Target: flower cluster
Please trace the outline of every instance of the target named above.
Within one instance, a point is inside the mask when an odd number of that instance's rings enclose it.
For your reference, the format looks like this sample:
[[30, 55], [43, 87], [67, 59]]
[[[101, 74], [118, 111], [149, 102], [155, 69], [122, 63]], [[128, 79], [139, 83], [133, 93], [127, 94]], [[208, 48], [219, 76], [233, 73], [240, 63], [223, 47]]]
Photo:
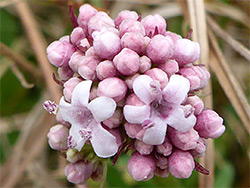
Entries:
[[44, 106], [50, 113], [54, 113], [60, 123], [49, 130], [48, 137], [51, 148], [66, 153], [67, 159], [70, 163], [65, 167], [65, 173], [69, 181], [76, 184], [85, 182], [89, 177], [99, 180], [103, 172], [103, 168], [98, 161], [102, 158], [109, 158], [114, 156], [114, 162], [125, 148], [133, 152], [126, 167], [129, 173], [136, 181], [145, 181], [150, 179], [155, 175], [167, 178], [169, 171], [175, 178], [189, 178], [193, 170], [203, 168], [193, 159], [203, 156], [206, 150], [206, 140], [210, 138], [214, 139], [222, 135], [225, 130], [222, 118], [213, 110], [205, 108], [201, 99], [195, 94], [207, 85], [210, 75], [204, 66], [193, 64], [200, 57], [200, 48], [199, 44], [172, 32], [166, 30], [167, 25], [165, 19], [159, 15], [150, 15], [143, 18], [134, 11], [122, 10], [114, 20], [104, 12], [99, 11], [87, 4], [80, 7], [78, 18], [74, 14], [71, 7], [71, 18], [74, 28], [71, 34], [63, 37], [48, 46], [47, 53], [49, 61], [58, 68], [58, 75], [63, 86], [63, 95], [58, 106], [50, 101], [45, 101]]

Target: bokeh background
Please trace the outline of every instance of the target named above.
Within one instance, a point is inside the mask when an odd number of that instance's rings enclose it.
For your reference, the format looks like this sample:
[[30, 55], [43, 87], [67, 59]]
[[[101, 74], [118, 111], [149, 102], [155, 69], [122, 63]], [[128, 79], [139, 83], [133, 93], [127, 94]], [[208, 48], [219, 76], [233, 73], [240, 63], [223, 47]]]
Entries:
[[[149, 14], [161, 14], [167, 21], [167, 30], [177, 33], [185, 37], [191, 27], [195, 30], [192, 36], [193, 40], [199, 41], [204, 49], [201, 61], [206, 63], [211, 69], [211, 89], [199, 94], [207, 104], [223, 117], [226, 131], [223, 135], [214, 141], [214, 148], [209, 149], [203, 165], [212, 172], [209, 178], [200, 177], [195, 170], [189, 179], [180, 180], [170, 176], [166, 178], [155, 177], [151, 180], [146, 182], [135, 182], [126, 171], [126, 165], [129, 155], [123, 155], [113, 168], [109, 163], [105, 187], [186, 187], [211, 186], [211, 182], [216, 187], [250, 187], [249, 176], [249, 167], [250, 151], [249, 144], [250, 122], [249, 104], [250, 98], [250, 0], [181, 0], [177, 1], [163, 0], [94, 0], [90, 1], [78, 0], [32, 0], [28, 1], [14, 0], [1, 0], [0, 5], [0, 40], [1, 44], [0, 69], [1, 88], [0, 97], [1, 116], [0, 125], [0, 150], [1, 176], [0, 187], [75, 187], [73, 184], [68, 183], [64, 175], [65, 159], [57, 152], [48, 147], [46, 135], [50, 127], [56, 123], [54, 115], [49, 115], [42, 107], [43, 100], [54, 99], [57, 103], [62, 91], [53, 80], [51, 73], [56, 71], [47, 61], [45, 51], [48, 44], [71, 32], [72, 28], [68, 11], [68, 5], [72, 4], [77, 13], [81, 4], [88, 3], [109, 13], [112, 18], [116, 17], [119, 11], [126, 9], [141, 12], [143, 17]], [[76, 187], [98, 187], [100, 183], [90, 180], [84, 185], [77, 185]], [[208, 22], [203, 22], [206, 17]]]

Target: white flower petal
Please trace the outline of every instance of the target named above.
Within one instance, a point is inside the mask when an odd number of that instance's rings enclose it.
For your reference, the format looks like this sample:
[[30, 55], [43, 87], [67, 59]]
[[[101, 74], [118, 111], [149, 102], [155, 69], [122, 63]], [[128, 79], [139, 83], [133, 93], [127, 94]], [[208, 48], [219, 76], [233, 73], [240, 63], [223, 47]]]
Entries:
[[184, 111], [181, 105], [178, 105], [180, 106], [174, 108], [169, 114], [168, 118], [165, 119], [165, 122], [172, 127], [181, 132], [186, 132], [193, 128], [196, 122], [196, 118], [193, 114], [189, 115], [186, 119], [184, 112]]
[[141, 75], [134, 80], [133, 85], [133, 89], [134, 93], [138, 96], [140, 100], [144, 102], [146, 104], [150, 104], [155, 98], [155, 96], [151, 93], [151, 89], [150, 84], [153, 80], [153, 79], [146, 75]]
[[88, 107], [90, 111], [91, 111], [93, 115], [95, 120], [98, 122], [104, 121], [105, 120], [109, 118], [113, 115], [116, 108], [116, 104], [114, 100], [108, 97], [103, 96], [101, 97], [96, 98], [88, 104]]
[[188, 93], [190, 89], [190, 85], [189, 81], [185, 77], [178, 75], [172, 75], [167, 85], [163, 90], [163, 96], [166, 101], [170, 103], [176, 104], [180, 104], [184, 101], [187, 96], [187, 92]]
[[91, 139], [90, 140], [94, 150], [98, 157], [107, 158], [112, 156], [116, 154], [118, 150], [118, 145], [117, 145], [115, 136], [114, 136], [102, 127], [100, 123], [97, 123], [99, 124], [95, 126], [93, 130]]
[[143, 137], [143, 142], [147, 144], [154, 145], [159, 145], [163, 143], [164, 142], [167, 128], [167, 124], [161, 119], [156, 117], [156, 118], [151, 119], [153, 123], [153, 126], [149, 128], [147, 128]]
[[87, 81], [83, 81], [78, 84], [77, 84], [72, 93], [72, 96], [71, 103], [73, 106], [77, 106], [81, 105], [83, 106], [87, 106], [89, 99], [90, 90], [92, 82], [91, 80], [85, 80]]
[[125, 105], [123, 111], [125, 119], [130, 123], [138, 124], [142, 124], [144, 121], [150, 117], [150, 107], [147, 105], [139, 106]]
[[77, 151], [81, 151], [81, 150], [87, 140], [86, 138], [81, 137], [80, 133], [81, 127], [78, 125], [74, 125], [73, 127], [72, 125], [69, 131], [69, 136], [72, 136], [73, 139], [76, 143], [75, 149], [79, 150]]

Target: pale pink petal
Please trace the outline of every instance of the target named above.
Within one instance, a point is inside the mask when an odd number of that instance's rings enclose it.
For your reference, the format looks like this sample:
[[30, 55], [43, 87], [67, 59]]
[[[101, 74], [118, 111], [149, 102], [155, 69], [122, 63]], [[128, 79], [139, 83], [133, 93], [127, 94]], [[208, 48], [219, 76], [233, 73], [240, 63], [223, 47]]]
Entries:
[[172, 108], [174, 109], [169, 112], [169, 115], [165, 120], [166, 123], [177, 130], [181, 132], [186, 132], [193, 128], [196, 122], [196, 117], [192, 114], [187, 117], [185, 117], [184, 108], [183, 110], [182, 106], [177, 106], [179, 107]]
[[87, 81], [83, 81], [78, 84], [77, 84], [72, 93], [72, 97], [71, 104], [75, 106], [87, 106], [89, 99], [89, 95], [92, 82], [91, 80], [85, 80]]
[[146, 131], [143, 138], [143, 142], [147, 144], [154, 145], [159, 145], [163, 143], [164, 142], [167, 128], [167, 124], [161, 119], [157, 117], [154, 117], [156, 118], [151, 119], [153, 124], [152, 127], [146, 129]]
[[125, 119], [130, 123], [135, 124], [141, 124], [147, 119], [150, 117], [150, 107], [147, 105], [139, 106], [125, 105], [123, 112], [124, 114]]
[[73, 125], [81, 125], [81, 127], [87, 127], [90, 122], [93, 118], [93, 116], [91, 112], [89, 111], [87, 107], [83, 106], [73, 106], [69, 103], [66, 102], [63, 97], [62, 97], [59, 104], [60, 113], [63, 120], [68, 122]]
[[98, 122], [104, 121], [105, 120], [109, 118], [113, 115], [116, 108], [116, 104], [114, 100], [108, 97], [103, 96], [101, 97], [95, 98], [95, 99], [91, 101], [88, 105], [88, 109], [92, 112], [93, 115], [95, 120]]
[[75, 125], [71, 127], [69, 131], [69, 136], [72, 136], [73, 139], [76, 144], [75, 149], [77, 149], [78, 151], [82, 151], [81, 150], [88, 138], [86, 137], [81, 137], [81, 136], [80, 132], [81, 128], [79, 125]]
[[187, 96], [187, 92], [188, 93], [190, 88], [190, 84], [188, 80], [182, 76], [178, 75], [172, 75], [170, 78], [169, 82], [165, 88], [163, 90], [163, 96], [166, 101], [170, 103], [176, 104], [180, 104], [184, 101]]
[[146, 75], [142, 75], [138, 77], [137, 77], [133, 83], [133, 90], [134, 92], [140, 99], [142, 101], [146, 104], [150, 104], [155, 98], [155, 97], [152, 93], [152, 89], [150, 85], [150, 84], [153, 80], [153, 79]]
[[98, 123], [94, 128], [90, 140], [94, 150], [98, 157], [105, 158], [111, 157], [112, 156], [116, 154], [118, 149], [118, 145], [117, 145], [115, 136], [114, 136], [102, 127], [100, 123]]

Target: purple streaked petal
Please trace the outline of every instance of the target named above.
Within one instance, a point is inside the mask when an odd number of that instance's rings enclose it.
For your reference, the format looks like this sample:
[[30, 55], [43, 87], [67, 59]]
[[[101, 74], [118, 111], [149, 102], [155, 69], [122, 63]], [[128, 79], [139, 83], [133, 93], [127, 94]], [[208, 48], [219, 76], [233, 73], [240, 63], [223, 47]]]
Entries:
[[85, 80], [87, 81], [83, 81], [78, 84], [77, 84], [72, 93], [72, 97], [71, 104], [74, 106], [87, 106], [89, 99], [89, 95], [92, 82], [91, 80]]
[[76, 145], [77, 146], [73, 147], [79, 151], [81, 151], [81, 150], [85, 143], [88, 139], [90, 137], [85, 136], [84, 138], [81, 133], [82, 129], [80, 126], [81, 125], [75, 125], [71, 127], [69, 131], [69, 135], [72, 136], [73, 140], [76, 144]]
[[92, 133], [90, 140], [94, 150], [98, 157], [107, 158], [112, 156], [116, 154], [118, 149], [118, 145], [117, 145], [115, 136], [114, 136], [102, 127], [100, 123], [99, 123], [95, 125], [93, 130]]
[[192, 114], [188, 115], [190, 116], [185, 117], [185, 114], [184, 107], [180, 105], [181, 106], [177, 106], [174, 108], [169, 112], [169, 116], [164, 120], [167, 124], [179, 131], [182, 132], [186, 132], [193, 128], [196, 122], [196, 117]]
[[152, 127], [146, 129], [146, 131], [143, 138], [143, 142], [147, 144], [154, 145], [158, 145], [163, 143], [164, 142], [167, 128], [167, 124], [160, 118], [158, 117], [154, 117], [151, 119], [153, 123]]
[[103, 96], [95, 99], [88, 104], [88, 108], [92, 113], [94, 117], [94, 119], [98, 122], [104, 121], [105, 120], [109, 118], [113, 115], [116, 108], [116, 104], [114, 100], [108, 97]]
[[156, 97], [152, 94], [151, 89], [150, 83], [154, 80], [153, 79], [146, 75], [142, 75], [138, 77], [137, 77], [133, 83], [133, 90], [134, 92], [140, 99], [142, 101], [146, 104], [150, 104], [155, 98]]
[[180, 104], [184, 101], [187, 96], [187, 92], [188, 93], [190, 88], [190, 84], [188, 80], [182, 76], [178, 75], [172, 75], [170, 78], [169, 82], [165, 88], [163, 90], [163, 96], [166, 101], [170, 103], [176, 104]]
[[150, 117], [150, 107], [147, 105], [139, 106], [125, 105], [123, 112], [124, 114], [125, 119], [130, 123], [138, 124], [142, 124], [144, 121]]

